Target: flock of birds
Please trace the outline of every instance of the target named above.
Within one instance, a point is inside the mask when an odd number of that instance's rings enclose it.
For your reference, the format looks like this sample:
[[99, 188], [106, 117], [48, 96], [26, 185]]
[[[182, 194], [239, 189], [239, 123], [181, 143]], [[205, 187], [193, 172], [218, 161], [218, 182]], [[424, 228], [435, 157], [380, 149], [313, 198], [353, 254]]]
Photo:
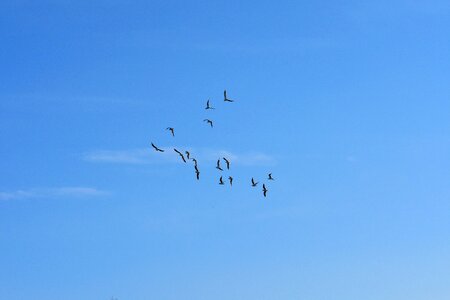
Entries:
[[[194, 168], [197, 180], [201, 179], [200, 178], [200, 172], [198, 168], [198, 163], [196, 158], [191, 157], [191, 153], [188, 151], [184, 151], [184, 155], [181, 151], [175, 148], [173, 150], [179, 155], [184, 163], [192, 160], [194, 164]], [[226, 169], [229, 170], [231, 164], [230, 160], [225, 157], [217, 159], [216, 167], [214, 167], [220, 171], [223, 171], [221, 164], [222, 159], [226, 165]], [[151, 141], [151, 145], [155, 151], [160, 152], [165, 152], [165, 150], [160, 148]], [[234, 102], [234, 100], [228, 98], [226, 89], [224, 91], [224, 102]], [[215, 108], [211, 106], [209, 98], [206, 103], [205, 110], [214, 110]], [[266, 198], [268, 190], [265, 183], [262, 184], [262, 191], [264, 196]], [[166, 130], [170, 131], [171, 136], [175, 138], [175, 129], [172, 127], [167, 127]], [[214, 126], [212, 120], [208, 119], [203, 119], [212, 129]], [[256, 187], [259, 182], [255, 181], [253, 177], [251, 179], [251, 186]], [[224, 185], [223, 175], [219, 177], [219, 185]], [[233, 184], [233, 177], [229, 175], [228, 180], [231, 187]], [[267, 179], [273, 181], [272, 173], [269, 173]]]

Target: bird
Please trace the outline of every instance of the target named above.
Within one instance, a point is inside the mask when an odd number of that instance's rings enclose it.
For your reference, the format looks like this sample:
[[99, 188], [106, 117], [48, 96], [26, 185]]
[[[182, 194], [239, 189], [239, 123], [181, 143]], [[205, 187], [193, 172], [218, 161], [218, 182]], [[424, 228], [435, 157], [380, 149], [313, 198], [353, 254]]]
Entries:
[[151, 142], [152, 147], [157, 151], [159, 152], [163, 152], [165, 151], [161, 149], [156, 146], [152, 143]]
[[206, 123], [210, 124], [211, 128], [213, 127], [213, 121], [209, 119], [204, 119], [204, 122], [208, 122]]
[[225, 89], [224, 92], [224, 101], [227, 102], [233, 102], [235, 101], [227, 98], [227, 93]]
[[187, 157], [188, 161], [190, 158], [190, 152], [189, 151], [185, 151], [185, 153]]
[[167, 127], [166, 130], [170, 130], [173, 137], [175, 136], [174, 133], [174, 128], [170, 127]]
[[192, 158], [193, 163], [194, 161], [195, 166], [197, 166], [197, 160], [194, 158]]
[[180, 155], [184, 163], [185, 162], [186, 164], [186, 161], [183, 154], [181, 152], [174, 148], [174, 151]]
[[222, 185], [224, 184], [222, 176], [221, 176], [219, 180], [219, 184]]
[[217, 169], [221, 171], [223, 171], [223, 170], [220, 166], [220, 159], [218, 159], [217, 162], [216, 169]]
[[210, 101], [208, 98], [207, 102], [205, 110], [206, 108], [206, 110], [211, 109], [216, 109], [210, 106]]
[[223, 160], [226, 162], [227, 168], [228, 170], [230, 167], [230, 161], [224, 157], [223, 156]]
[[197, 180], [199, 180], [200, 171], [198, 169], [196, 164], [194, 167], [195, 169]]
[[233, 177], [231, 176], [228, 177], [231, 187], [233, 182]]
[[272, 173], [269, 173], [268, 176], [268, 180], [274, 180], [273, 176], [272, 178]]
[[266, 196], [266, 194], [268, 190], [266, 188], [265, 184], [263, 184], [263, 194], [265, 198]]
[[253, 176], [251, 180], [252, 184], [252, 187], [256, 187], [258, 183], [259, 182], [255, 182]]

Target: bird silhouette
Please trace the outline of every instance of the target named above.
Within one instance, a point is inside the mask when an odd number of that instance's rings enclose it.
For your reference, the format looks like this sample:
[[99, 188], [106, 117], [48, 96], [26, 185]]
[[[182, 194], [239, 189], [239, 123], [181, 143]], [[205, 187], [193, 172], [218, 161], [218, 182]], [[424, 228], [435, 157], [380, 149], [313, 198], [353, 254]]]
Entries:
[[163, 152], [165, 151], [161, 149], [156, 146], [152, 143], [151, 142], [152, 147], [157, 151], [159, 152]]
[[190, 152], [189, 151], [185, 151], [186, 156], [189, 161], [190, 158]]
[[174, 133], [174, 128], [170, 127], [167, 127], [166, 130], [170, 130], [171, 133], [173, 137], [175, 136]]
[[196, 164], [195, 167], [194, 165], [197, 180], [199, 180], [200, 171], [198, 169]]
[[227, 92], [228, 91], [224, 90], [224, 101], [227, 102], [234, 102], [234, 100], [230, 99], [227, 98]]
[[274, 180], [273, 176], [272, 178], [272, 173], [269, 173], [268, 176], [268, 180]]
[[186, 161], [183, 154], [181, 152], [174, 148], [174, 151], [180, 155], [184, 163], [185, 162], [186, 164]]
[[255, 182], [253, 176], [251, 180], [252, 184], [252, 187], [256, 187], [258, 183], [259, 182]]
[[231, 187], [233, 182], [233, 177], [231, 176], [228, 177]]
[[204, 119], [204, 122], [208, 122], [206, 123], [210, 124], [211, 128], [213, 127], [213, 121], [209, 119]]
[[263, 194], [265, 198], [266, 196], [266, 194], [268, 190], [267, 189], [264, 183], [263, 186]]
[[222, 185], [224, 184], [222, 176], [221, 176], [219, 180], [219, 184]]
[[197, 160], [194, 158], [192, 158], [193, 163], [194, 161], [195, 166], [197, 166]]
[[220, 159], [218, 159], [217, 162], [216, 169], [217, 169], [221, 171], [223, 171], [223, 170], [220, 166]]
[[206, 110], [211, 109], [216, 109], [210, 106], [210, 101], [208, 98], [207, 102], [205, 110], [206, 108]]
[[230, 161], [224, 157], [223, 156], [223, 160], [226, 162], [227, 168], [228, 170], [230, 167]]

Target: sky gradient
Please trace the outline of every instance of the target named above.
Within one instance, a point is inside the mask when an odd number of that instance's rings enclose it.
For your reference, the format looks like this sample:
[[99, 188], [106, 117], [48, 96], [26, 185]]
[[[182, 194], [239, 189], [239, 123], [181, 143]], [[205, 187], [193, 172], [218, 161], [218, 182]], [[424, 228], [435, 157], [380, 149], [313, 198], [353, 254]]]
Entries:
[[[0, 298], [9, 300], [36, 299], [48, 300], [147, 299], [192, 299], [443, 300], [450, 299], [450, 84], [450, 5], [448, 1], [212, 1], [49, 1], [0, 1], [0, 197]], [[160, 147], [188, 149], [198, 158], [202, 179], [197, 183], [192, 165], [186, 167], [174, 153], [156, 154], [150, 147], [151, 140]], [[232, 158], [233, 187], [219, 186], [215, 160], [224, 154]], [[251, 176], [263, 183], [269, 171], [277, 180], [268, 184], [268, 197], [250, 186]], [[235, 103], [222, 102], [224, 88]], [[217, 110], [204, 111], [207, 98]], [[216, 125], [212, 130], [202, 120], [213, 119]], [[175, 126], [175, 139], [164, 129]]]

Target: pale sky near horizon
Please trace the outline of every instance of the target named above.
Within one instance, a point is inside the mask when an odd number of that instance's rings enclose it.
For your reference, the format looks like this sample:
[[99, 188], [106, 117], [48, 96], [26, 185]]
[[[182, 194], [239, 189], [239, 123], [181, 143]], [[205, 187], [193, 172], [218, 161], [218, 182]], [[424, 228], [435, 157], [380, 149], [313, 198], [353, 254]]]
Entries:
[[[0, 3], [0, 299], [84, 300], [105, 299], [224, 299], [446, 300], [450, 298], [450, 83], [450, 3], [446, 1], [138, 1], [5, 0]], [[232, 158], [231, 170], [222, 175], [235, 177], [233, 187], [219, 186], [215, 160], [222, 155]], [[171, 148], [189, 149], [198, 160], [202, 179], [196, 182], [193, 166], [183, 164]], [[150, 147], [150, 141], [167, 150], [164, 154], [155, 153]], [[237, 102], [223, 103], [223, 89]], [[268, 198], [262, 196], [261, 183], [268, 184]], [[204, 111], [208, 97], [216, 110]], [[261, 182], [256, 189], [250, 186], [251, 176]], [[215, 121], [213, 130], [203, 121], [206, 117]], [[274, 173], [275, 182], [265, 180], [269, 171]], [[164, 129], [175, 126], [175, 138]]]

